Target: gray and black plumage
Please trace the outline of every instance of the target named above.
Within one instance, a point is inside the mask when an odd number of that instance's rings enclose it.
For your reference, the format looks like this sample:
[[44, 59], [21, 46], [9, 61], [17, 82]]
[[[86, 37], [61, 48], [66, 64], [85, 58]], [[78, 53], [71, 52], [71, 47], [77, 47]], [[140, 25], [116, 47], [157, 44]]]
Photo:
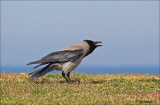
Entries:
[[[31, 75], [30, 78], [32, 80], [40, 77], [54, 70], [58, 70], [62, 71], [62, 75], [67, 81], [71, 81], [70, 76], [70, 72], [72, 71], [80, 64], [83, 59], [84, 58], [93, 52], [98, 46], [102, 46], [103, 45], [98, 45], [98, 43], [103, 43], [99, 41], [85, 40], [81, 42], [82, 43], [72, 45], [64, 48], [62, 50], [54, 52], [51, 53], [46, 56], [45, 56], [39, 60], [31, 62], [30, 61], [27, 65], [35, 64], [39, 64], [33, 68], [36, 68], [42, 65], [46, 65], [44, 67], [36, 71], [30, 73], [27, 75]], [[67, 77], [65, 76], [66, 74], [67, 76]]]

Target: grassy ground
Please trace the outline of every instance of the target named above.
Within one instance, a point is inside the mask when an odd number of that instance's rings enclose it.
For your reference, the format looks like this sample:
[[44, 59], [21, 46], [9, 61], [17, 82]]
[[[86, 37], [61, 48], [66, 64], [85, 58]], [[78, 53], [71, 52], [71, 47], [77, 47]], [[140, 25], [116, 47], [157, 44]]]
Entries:
[[111, 105], [131, 105], [129, 104], [135, 105], [139, 104], [140, 105], [147, 104], [151, 105], [160, 104], [160, 100], [159, 102], [160, 96], [160, 88], [159, 84], [160, 84], [159, 76], [152, 75], [132, 74], [120, 74], [116, 75], [100, 74], [95, 75], [79, 74], [71, 74], [71, 78], [76, 82], [71, 83], [67, 83], [61, 75], [62, 74], [49, 74], [34, 81], [28, 81], [28, 74], [1, 73], [1, 77], [0, 79], [1, 85], [0, 96], [1, 98], [0, 102], [2, 105], [5, 104], [15, 105], [13, 104], [22, 105], [42, 105], [46, 104], [59, 105], [63, 104], [68, 105], [83, 105], [90, 104], [95, 105], [93, 104], [104, 105], [102, 104]]

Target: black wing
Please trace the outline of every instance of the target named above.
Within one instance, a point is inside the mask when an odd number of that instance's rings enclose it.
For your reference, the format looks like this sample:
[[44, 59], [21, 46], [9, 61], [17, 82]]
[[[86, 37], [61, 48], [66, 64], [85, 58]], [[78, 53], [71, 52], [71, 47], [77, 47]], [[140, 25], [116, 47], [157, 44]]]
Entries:
[[51, 53], [44, 57], [39, 61], [42, 61], [40, 62], [45, 64], [50, 63], [58, 63], [70, 61], [74, 61], [75, 60], [81, 56], [82, 56], [83, 52], [82, 50], [71, 50], [73, 51], [69, 50], [65, 50], [63, 51], [59, 51]]

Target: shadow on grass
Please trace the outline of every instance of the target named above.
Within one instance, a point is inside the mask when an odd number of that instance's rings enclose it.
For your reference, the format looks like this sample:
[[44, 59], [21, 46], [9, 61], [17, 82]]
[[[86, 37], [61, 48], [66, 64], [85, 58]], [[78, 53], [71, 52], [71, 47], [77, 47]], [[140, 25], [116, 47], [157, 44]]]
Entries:
[[89, 83], [96, 84], [101, 84], [107, 81], [103, 80], [99, 80], [95, 81], [96, 80], [91, 80], [91, 82]]
[[82, 82], [79, 80], [78, 79], [67, 82], [66, 80], [62, 80], [58, 81], [54, 80], [56, 81], [51, 81], [47, 79], [44, 79], [40, 80], [28, 80], [28, 82], [36, 84], [51, 84], [58, 83], [62, 84], [66, 83], [71, 84], [78, 84]]
[[89, 84], [87, 83], [92, 84], [101, 84], [107, 81], [101, 80], [96, 80], [98, 81], [93, 80], [87, 81], [83, 80], [85, 81], [80, 81], [79, 79], [75, 79], [69, 82], [65, 81], [66, 80], [58, 81], [57, 82], [57, 83], [61, 83], [61, 84], [65, 83], [72, 84], [82, 84], [86, 83]]
[[47, 79], [43, 79], [39, 80], [41, 79], [31, 80], [29, 78], [28, 82], [38, 84], [47, 84], [56, 83], [53, 81], [51, 81]]
[[63, 83], [67, 84], [65, 83], [72, 84], [82, 84], [86, 83], [93, 84], [101, 84], [107, 82], [103, 80], [94, 80], [84, 81], [86, 80], [80, 81], [80, 79], [75, 79], [71, 81], [67, 82], [66, 80], [55, 81], [57, 80], [53, 81], [52, 81], [48, 79], [40, 79], [42, 80], [36, 79], [38, 80], [28, 80], [29, 82], [37, 84], [52, 84], [56, 83], [65, 84]]
[[145, 104], [149, 103], [147, 104], [152, 103], [153, 103], [153, 101], [141, 100], [136, 100], [138, 99], [134, 100], [137, 102], [135, 103]]
[[74, 84], [78, 84], [82, 82], [78, 79], [73, 79], [75, 80], [68, 81], [64, 80], [60, 81], [57, 81], [57, 83], [61, 83], [61, 84], [65, 83]]

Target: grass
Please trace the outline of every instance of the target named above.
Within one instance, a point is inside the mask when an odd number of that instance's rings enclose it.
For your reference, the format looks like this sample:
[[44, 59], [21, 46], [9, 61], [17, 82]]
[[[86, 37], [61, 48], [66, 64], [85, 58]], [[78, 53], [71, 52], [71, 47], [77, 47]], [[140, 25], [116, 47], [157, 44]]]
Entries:
[[32, 81], [28, 81], [28, 75], [24, 73], [19, 74], [9, 73], [1, 73], [0, 83], [1, 83], [0, 97], [1, 97], [0, 103], [3, 105], [9, 104], [12, 105], [16, 104], [17, 105], [42, 105], [46, 104], [55, 105], [62, 105], [60, 104], [70, 105], [105, 105], [156, 105], [160, 104], [160, 81], [158, 75], [136, 74], [119, 74], [115, 75], [103, 74], [92, 75], [84, 74], [71, 74], [71, 78], [76, 82], [68, 83], [62, 78], [61, 74], [48, 74], [36, 80]]

